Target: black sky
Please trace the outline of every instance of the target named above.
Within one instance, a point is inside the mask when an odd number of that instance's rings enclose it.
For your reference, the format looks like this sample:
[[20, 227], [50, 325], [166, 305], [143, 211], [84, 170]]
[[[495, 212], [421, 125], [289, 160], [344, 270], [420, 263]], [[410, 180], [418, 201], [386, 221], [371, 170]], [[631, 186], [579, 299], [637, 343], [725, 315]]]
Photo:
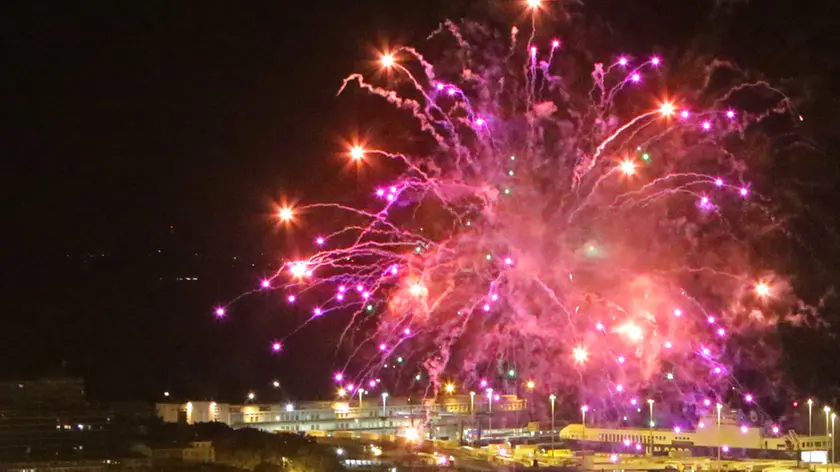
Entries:
[[[94, 397], [118, 399], [152, 399], [167, 389], [180, 396], [195, 395], [234, 399], [251, 389], [265, 390], [271, 378], [283, 380], [285, 394], [300, 396], [323, 392], [335, 359], [333, 330], [310, 330], [290, 340], [282, 357], [268, 353], [269, 342], [297, 324], [298, 319], [280, 309], [279, 296], [258, 295], [241, 304], [223, 323], [212, 319], [211, 307], [249, 289], [274, 267], [292, 244], [271, 225], [271, 203], [282, 195], [313, 200], [334, 198], [342, 189], [341, 141], [366, 125], [357, 121], [367, 102], [334, 95], [344, 75], [369, 67], [370, 50], [385, 41], [408, 42], [423, 38], [444, 16], [482, 15], [479, 1], [309, 1], [293, 2], [73, 2], [63, 1], [21, 2], [0, 16], [2, 40], [2, 188], [4, 216], [0, 318], [0, 378], [28, 377], [56, 369], [65, 360], [71, 372], [86, 377]], [[834, 169], [836, 82], [839, 63], [831, 20], [837, 16], [830, 2], [639, 1], [635, 2], [585, 2], [593, 18], [611, 26], [617, 38], [631, 38], [629, 48], [689, 48], [693, 38], [705, 37], [704, 46], [726, 53], [781, 80], [805, 82], [803, 107], [821, 120], [810, 131], [832, 164], [819, 167]], [[819, 174], [821, 187], [807, 185], [809, 197], [821, 202], [822, 217], [832, 218], [834, 176]], [[500, 2], [491, 19], [516, 18], [517, 2]], [[826, 243], [827, 265], [839, 259], [836, 244]], [[707, 35], [712, 12], [725, 35]], [[199, 281], [176, 281], [178, 277], [198, 277]]]

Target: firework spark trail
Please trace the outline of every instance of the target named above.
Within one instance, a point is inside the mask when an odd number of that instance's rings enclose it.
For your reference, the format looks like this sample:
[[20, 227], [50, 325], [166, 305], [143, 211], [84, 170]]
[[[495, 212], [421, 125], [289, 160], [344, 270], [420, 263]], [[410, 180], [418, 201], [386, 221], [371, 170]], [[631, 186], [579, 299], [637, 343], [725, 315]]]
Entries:
[[[744, 388], [732, 376], [744, 347], [729, 344], [739, 334], [759, 335], [777, 315], [768, 305], [787, 296], [784, 282], [767, 268], [753, 267], [747, 247], [732, 229], [739, 223], [726, 215], [736, 207], [759, 223], [740, 233], [756, 235], [777, 227], [744, 182], [746, 157], [741, 159], [723, 144], [745, 135], [748, 126], [765, 117], [790, 110], [788, 97], [764, 113], [736, 115], [731, 109], [691, 109], [690, 103], [652, 103], [642, 95], [634, 108], [648, 111], [625, 117], [612, 102], [619, 97], [633, 100], [642, 69], [663, 69], [657, 56], [635, 66], [625, 57], [606, 67], [597, 63], [580, 93], [553, 71], [555, 60], [567, 51], [552, 41], [546, 61], [541, 61], [534, 27], [522, 51], [513, 27], [499, 58], [481, 49], [483, 41], [503, 41], [491, 35], [475, 40], [449, 21], [429, 37], [439, 42], [449, 32], [463, 62], [461, 72], [442, 72], [416, 48], [402, 47], [380, 61], [397, 89], [392, 90], [369, 83], [362, 74], [352, 74], [341, 83], [340, 94], [350, 82], [410, 113], [420, 126], [416, 134], [432, 139], [437, 147], [429, 156], [358, 149], [350, 154], [359, 165], [381, 156], [404, 167], [391, 183], [376, 189], [373, 210], [329, 202], [279, 210], [280, 221], [325, 225], [311, 215], [338, 211], [355, 221], [323, 233], [312, 256], [286, 263], [264, 286], [284, 291], [290, 304], [303, 294], [318, 300], [306, 325], [337, 311], [351, 315], [340, 337], [360, 365], [353, 375], [356, 388], [377, 388], [390, 381], [384, 366], [410, 355], [429, 377], [425, 388], [437, 393], [444, 378], [479, 379], [504, 366], [541, 381], [550, 392], [566, 387], [576, 390], [582, 403], [599, 406], [605, 419], [621, 415], [644, 395], [667, 402], [732, 401], [731, 387]], [[754, 82], [733, 86], [714, 102], [716, 107], [735, 99], [734, 93], [768, 85]], [[418, 79], [402, 61], [416, 62], [424, 72]], [[507, 77], [520, 70], [522, 83], [514, 88]], [[414, 99], [396, 92], [406, 82]], [[361, 342], [351, 344], [350, 333], [362, 332]]]

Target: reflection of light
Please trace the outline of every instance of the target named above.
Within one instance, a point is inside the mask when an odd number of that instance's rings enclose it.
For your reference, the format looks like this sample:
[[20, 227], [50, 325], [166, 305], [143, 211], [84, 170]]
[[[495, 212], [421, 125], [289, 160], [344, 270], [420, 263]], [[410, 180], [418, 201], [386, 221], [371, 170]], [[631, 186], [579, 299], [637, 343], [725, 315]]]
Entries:
[[405, 429], [403, 435], [406, 440], [411, 441], [417, 441], [419, 438], [419, 433], [417, 429], [413, 427], [410, 427]]

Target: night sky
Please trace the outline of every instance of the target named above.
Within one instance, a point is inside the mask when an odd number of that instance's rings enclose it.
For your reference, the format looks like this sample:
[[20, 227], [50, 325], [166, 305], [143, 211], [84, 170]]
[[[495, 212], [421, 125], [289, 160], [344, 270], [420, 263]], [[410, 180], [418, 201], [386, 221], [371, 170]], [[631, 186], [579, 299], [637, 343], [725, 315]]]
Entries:
[[[65, 362], [69, 373], [84, 376], [95, 399], [158, 400], [166, 389], [179, 398], [210, 397], [236, 401], [254, 389], [264, 398], [324, 396], [330, 392], [329, 375], [345, 358], [334, 346], [342, 320], [326, 321], [287, 340], [283, 355], [270, 353], [270, 342], [296, 327], [306, 315], [287, 311], [280, 294], [256, 294], [234, 307], [225, 321], [213, 318], [212, 308], [252, 288], [280, 264], [284, 255], [309, 248], [310, 235], [292, 237], [275, 226], [271, 206], [283, 197], [311, 201], [351, 198], [377, 175], [347, 176], [343, 144], [357, 133], [375, 138], [382, 147], [398, 136], [389, 129], [374, 100], [354, 92], [335, 98], [342, 79], [353, 71], [371, 72], [377, 46], [421, 41], [443, 18], [467, 16], [507, 26], [522, 12], [518, 2], [373, 0], [331, 2], [313, 0], [297, 2], [146, 1], [128, 2], [22, 2], [0, 16], [3, 49], [0, 154], [4, 214], [0, 318], [0, 378], [25, 378], [57, 372]], [[767, 186], [777, 184], [791, 196], [792, 259], [786, 266], [802, 296], [813, 304], [840, 275], [840, 238], [837, 234], [838, 86], [840, 41], [832, 26], [839, 9], [830, 1], [584, 1], [585, 24], [605, 33], [597, 46], [605, 51], [658, 52], [675, 57], [693, 49], [734, 59], [788, 88], [806, 117], [801, 133], [821, 151], [802, 162], [781, 162], [767, 169]], [[786, 345], [790, 356], [809, 360], [794, 376], [797, 388], [830, 394], [840, 381], [831, 361], [839, 355], [835, 326], [795, 331]], [[822, 314], [829, 324], [836, 316], [829, 305]], [[283, 384], [281, 391], [268, 388], [274, 378]]]

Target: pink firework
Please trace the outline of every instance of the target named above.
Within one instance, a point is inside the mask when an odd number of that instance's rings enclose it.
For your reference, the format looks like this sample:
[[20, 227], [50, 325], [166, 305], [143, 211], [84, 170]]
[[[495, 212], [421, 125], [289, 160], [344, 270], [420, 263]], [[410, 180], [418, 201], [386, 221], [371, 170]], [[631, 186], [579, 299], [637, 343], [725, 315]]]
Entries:
[[[485, 389], [485, 377], [526, 375], [554, 388], [574, 391], [596, 411], [627, 407], [627, 397], [655, 394], [662, 401], [701, 403], [707, 394], [732, 390], [732, 347], [736, 332], [764, 333], [776, 318], [765, 297], [754, 297], [752, 286], [773, 267], [759, 267], [741, 238], [773, 225], [769, 212], [739, 189], [723, 183], [747, 180], [753, 153], [739, 154], [749, 120], [787, 111], [785, 96], [765, 114], [736, 114], [729, 100], [743, 90], [761, 89], [760, 84], [719, 92], [723, 108], [703, 109], [712, 99], [698, 103], [667, 99], [665, 90], [641, 90], [642, 73], [650, 74], [650, 83], [667, 83], [668, 66], [656, 56], [633, 70], [624, 56], [611, 65], [577, 63], [582, 56], [551, 41], [551, 57], [537, 62], [538, 44], [513, 42], [499, 49], [472, 29], [452, 27], [437, 33], [435, 40], [449, 41], [457, 54], [447, 54], [444, 68], [413, 47], [392, 51], [389, 81], [357, 73], [346, 78], [339, 91], [348, 94], [353, 86], [393, 105], [395, 115], [407, 115], [416, 125], [404, 131], [423, 152], [400, 154], [401, 142], [388, 143], [394, 150], [366, 150], [366, 160], [393, 159], [397, 171], [377, 176], [381, 187], [364, 189], [364, 203], [304, 204], [289, 210], [297, 227], [310, 227], [313, 234], [329, 234], [329, 244], [319, 237], [312, 252], [283, 268], [273, 285], [307, 294], [313, 317], [341, 315], [353, 323], [339, 342], [363, 345], [351, 350], [372, 366], [392, 366], [410, 354], [425, 372], [412, 379], [429, 379], [436, 387], [455, 377]], [[695, 75], [701, 85], [715, 65], [674, 75]], [[672, 97], [700, 97], [708, 90], [672, 90]], [[565, 83], [565, 77], [590, 77], [590, 84]], [[694, 119], [722, 114], [730, 118], [721, 123]]]

